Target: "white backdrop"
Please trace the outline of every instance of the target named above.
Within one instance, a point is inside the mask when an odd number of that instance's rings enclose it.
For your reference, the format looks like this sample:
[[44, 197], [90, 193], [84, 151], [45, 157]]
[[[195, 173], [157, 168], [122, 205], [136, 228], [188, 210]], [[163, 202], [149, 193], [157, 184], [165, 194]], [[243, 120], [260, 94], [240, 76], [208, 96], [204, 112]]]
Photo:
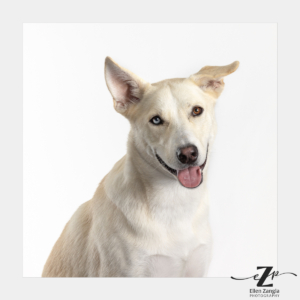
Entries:
[[175, 77], [187, 77], [206, 65], [225, 65], [239, 59], [240, 66], [237, 72], [225, 78], [226, 87], [218, 101], [216, 112], [218, 131], [209, 168], [208, 180], [211, 197], [211, 222], [214, 239], [213, 259], [208, 276], [214, 277], [250, 276], [259, 264], [277, 267], [277, 33], [275, 24], [25, 24], [24, 29], [23, 49], [24, 137], [24, 165], [23, 276], [35, 277], [40, 276], [45, 262], [54, 244], [66, 223], [79, 205], [91, 198], [98, 184], [116, 161], [126, 153], [126, 143], [129, 126], [127, 120], [114, 111], [111, 96], [107, 90], [104, 78], [104, 58], [109, 55], [120, 64], [150, 82]]

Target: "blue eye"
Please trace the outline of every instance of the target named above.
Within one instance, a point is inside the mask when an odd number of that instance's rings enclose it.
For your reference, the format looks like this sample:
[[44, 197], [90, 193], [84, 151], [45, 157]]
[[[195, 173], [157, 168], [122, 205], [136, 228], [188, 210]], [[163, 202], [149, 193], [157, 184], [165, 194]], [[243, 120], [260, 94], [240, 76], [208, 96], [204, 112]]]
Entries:
[[150, 121], [151, 123], [155, 125], [159, 125], [163, 124], [163, 120], [158, 116], [154, 116]]

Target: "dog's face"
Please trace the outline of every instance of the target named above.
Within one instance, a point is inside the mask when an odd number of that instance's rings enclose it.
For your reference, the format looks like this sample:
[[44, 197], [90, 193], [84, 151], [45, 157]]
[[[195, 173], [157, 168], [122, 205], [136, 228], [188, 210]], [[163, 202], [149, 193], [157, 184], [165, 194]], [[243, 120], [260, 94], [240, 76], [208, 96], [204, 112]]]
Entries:
[[196, 188], [203, 182], [203, 170], [205, 166], [209, 148], [209, 144], [213, 141], [216, 131], [216, 125], [214, 115], [214, 105], [224, 86], [223, 77], [235, 71], [238, 66], [238, 62], [222, 67], [206, 67], [188, 78], [166, 80], [153, 84], [149, 84], [129, 71], [119, 66], [107, 57], [105, 72], [107, 85], [113, 97], [115, 109], [129, 119], [132, 127], [132, 134], [138, 151], [148, 163], [166, 175], [177, 180], [186, 188]]

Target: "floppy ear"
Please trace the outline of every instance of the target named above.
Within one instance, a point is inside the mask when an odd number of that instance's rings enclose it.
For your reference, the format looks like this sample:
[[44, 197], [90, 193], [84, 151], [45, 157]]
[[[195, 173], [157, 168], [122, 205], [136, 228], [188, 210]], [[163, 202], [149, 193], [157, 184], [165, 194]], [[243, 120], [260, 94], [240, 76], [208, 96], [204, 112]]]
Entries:
[[110, 57], [106, 57], [105, 62], [105, 78], [107, 86], [113, 98], [114, 102], [114, 106], [116, 110], [121, 113], [125, 113], [132, 104], [138, 103], [141, 99], [143, 95], [145, 89], [149, 84], [145, 81], [136, 75], [115, 63]]
[[224, 86], [224, 84], [223, 77], [224, 77], [232, 73], [238, 69], [239, 63], [240, 62], [236, 61], [231, 64], [224, 66], [206, 66], [202, 68], [199, 72], [191, 76], [190, 75], [190, 79], [194, 81], [203, 91], [209, 93], [216, 98], [218, 98], [223, 90]]

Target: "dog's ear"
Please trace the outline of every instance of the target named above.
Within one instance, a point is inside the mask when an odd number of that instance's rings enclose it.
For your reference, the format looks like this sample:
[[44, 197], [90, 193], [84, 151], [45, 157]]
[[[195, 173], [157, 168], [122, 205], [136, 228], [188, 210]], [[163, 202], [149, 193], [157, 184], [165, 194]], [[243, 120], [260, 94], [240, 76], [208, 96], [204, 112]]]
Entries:
[[190, 75], [190, 79], [194, 81], [203, 91], [208, 93], [215, 97], [216, 98], [218, 98], [223, 90], [224, 86], [224, 84], [223, 77], [224, 77], [232, 73], [238, 69], [239, 63], [240, 62], [236, 61], [231, 64], [224, 66], [206, 66], [202, 68], [199, 72], [191, 76]]
[[106, 57], [105, 62], [105, 78], [107, 86], [113, 98], [116, 111], [123, 114], [127, 112], [128, 108], [133, 104], [138, 103], [141, 99], [146, 88], [149, 84], [145, 81], [136, 75], [115, 63], [110, 57]]

